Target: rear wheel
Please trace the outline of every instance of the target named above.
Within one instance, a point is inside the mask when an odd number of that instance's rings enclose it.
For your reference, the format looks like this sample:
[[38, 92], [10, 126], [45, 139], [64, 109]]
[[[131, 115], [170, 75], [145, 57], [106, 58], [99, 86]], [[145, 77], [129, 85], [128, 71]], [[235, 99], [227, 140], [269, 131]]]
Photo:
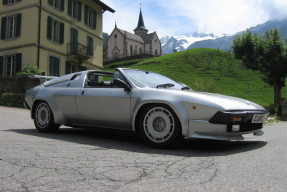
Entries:
[[55, 132], [59, 129], [60, 125], [54, 123], [54, 119], [53, 114], [49, 106], [46, 102], [42, 101], [38, 103], [37, 103], [35, 107], [35, 110], [33, 114], [34, 122], [36, 128], [39, 132], [48, 133]]
[[173, 147], [180, 143], [183, 137], [182, 138], [181, 126], [177, 116], [170, 107], [165, 105], [158, 104], [154, 105], [150, 105], [145, 108], [142, 112], [140, 118], [140, 127], [139, 125], [141, 137], [148, 143], [152, 146], [156, 148], [164, 148]]

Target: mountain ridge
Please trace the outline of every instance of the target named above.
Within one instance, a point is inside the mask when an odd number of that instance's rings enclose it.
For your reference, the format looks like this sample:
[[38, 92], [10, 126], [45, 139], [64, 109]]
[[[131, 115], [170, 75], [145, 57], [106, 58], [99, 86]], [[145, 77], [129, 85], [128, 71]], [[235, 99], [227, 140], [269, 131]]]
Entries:
[[[181, 38], [179, 41], [176, 35], [174, 38], [173, 36], [169, 36], [171, 40], [166, 39], [165, 37], [164, 42], [164, 44], [162, 41], [162, 50], [163, 54], [168, 54], [174, 52], [174, 48], [176, 48], [176, 51], [181, 51], [194, 48], [210, 48], [223, 50], [230, 53], [233, 42], [234, 37], [241, 34], [246, 31], [246, 30], [237, 33], [233, 35], [227, 35], [225, 34], [221, 36], [216, 36], [211, 33], [214, 37], [210, 36], [208, 37], [210, 38], [202, 39], [198, 39], [200, 38], [195, 39], [195, 41], [190, 43], [191, 44], [187, 46], [185, 45], [189, 42], [187, 39]], [[272, 29], [276, 27], [279, 29], [282, 38], [286, 38], [287, 36], [287, 19], [283, 19], [285, 20], [270, 20], [262, 24], [257, 25], [253, 27], [249, 28], [249, 30], [253, 33], [263, 34], [264, 33], [268, 30]], [[169, 42], [173, 44], [166, 44], [167, 41], [171, 41]], [[185, 43], [184, 46], [181, 44]], [[209, 35], [202, 33], [205, 35]], [[172, 45], [173, 47], [169, 46]]]

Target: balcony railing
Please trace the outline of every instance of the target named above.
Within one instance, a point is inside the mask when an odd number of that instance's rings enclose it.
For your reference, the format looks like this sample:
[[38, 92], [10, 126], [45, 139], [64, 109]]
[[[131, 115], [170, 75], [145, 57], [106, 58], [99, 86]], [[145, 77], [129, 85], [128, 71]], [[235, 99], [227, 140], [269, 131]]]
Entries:
[[67, 43], [68, 49], [68, 55], [70, 55], [75, 56], [77, 59], [81, 60], [85, 60], [89, 59], [88, 51], [88, 47], [85, 45], [78, 43], [69, 43], [68, 45]]

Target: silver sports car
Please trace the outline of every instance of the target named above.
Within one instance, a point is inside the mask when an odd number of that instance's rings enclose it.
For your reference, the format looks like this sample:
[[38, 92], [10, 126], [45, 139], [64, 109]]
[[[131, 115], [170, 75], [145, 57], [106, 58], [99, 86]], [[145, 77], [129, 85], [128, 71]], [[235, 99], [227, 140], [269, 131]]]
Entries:
[[174, 81], [162, 75], [152, 72], [130, 69], [118, 68], [114, 73], [110, 72], [96, 71], [91, 70], [69, 74], [48, 81], [27, 91], [25, 97], [25, 107], [31, 111], [31, 117], [34, 121], [36, 128], [39, 132], [54, 132], [58, 130], [61, 125], [86, 128], [91, 127], [97, 127], [127, 130], [139, 133], [143, 139], [154, 147], [160, 148], [169, 147], [178, 143], [183, 138], [199, 138], [225, 140], [243, 140], [243, 134], [263, 135], [261, 129], [269, 114], [263, 107], [259, 105], [246, 100], [228, 96], [194, 91], [185, 85]]

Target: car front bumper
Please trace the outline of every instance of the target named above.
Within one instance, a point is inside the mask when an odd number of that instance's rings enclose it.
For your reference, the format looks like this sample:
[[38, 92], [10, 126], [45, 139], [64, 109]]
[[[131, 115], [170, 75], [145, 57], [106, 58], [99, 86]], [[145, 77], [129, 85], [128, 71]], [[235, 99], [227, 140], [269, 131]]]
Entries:
[[[200, 120], [189, 120], [189, 131], [188, 138], [201, 138], [205, 139], [224, 140], [242, 140], [244, 139], [242, 135], [247, 134], [253, 133], [255, 135], [263, 135], [263, 133], [261, 130], [263, 126], [263, 124], [253, 125], [249, 125], [251, 126], [244, 124], [240, 125], [220, 124], [216, 124], [208, 122], [210, 121]], [[236, 127], [236, 131], [232, 131], [232, 126]]]

